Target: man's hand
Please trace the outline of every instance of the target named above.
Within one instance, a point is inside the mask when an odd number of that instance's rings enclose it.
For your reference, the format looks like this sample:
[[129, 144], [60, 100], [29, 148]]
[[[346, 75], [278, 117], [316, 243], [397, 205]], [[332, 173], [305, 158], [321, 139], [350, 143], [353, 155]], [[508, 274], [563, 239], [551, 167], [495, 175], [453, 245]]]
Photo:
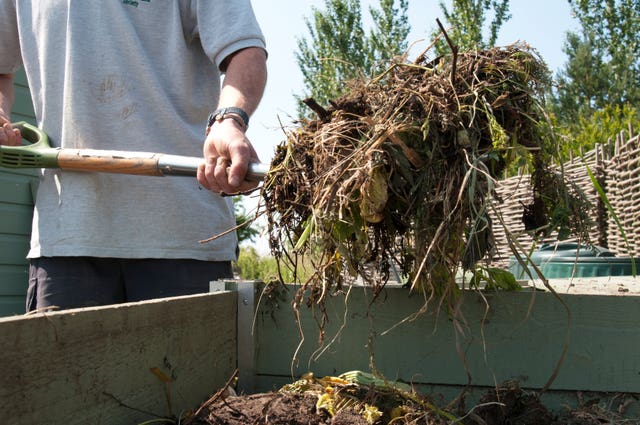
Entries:
[[246, 191], [255, 188], [259, 183], [245, 180], [249, 163], [260, 162], [255, 150], [236, 121], [232, 119], [226, 119], [212, 125], [205, 141], [203, 150], [205, 163], [199, 167], [197, 174], [198, 181], [204, 187], [214, 192], [230, 194]]
[[[209, 129], [203, 148], [205, 163], [198, 170], [197, 177], [200, 184], [211, 191], [230, 194], [247, 191], [256, 187], [258, 183], [245, 180], [249, 163], [260, 162], [257, 153], [245, 135], [246, 127], [232, 117], [224, 118], [220, 121], [214, 122]], [[246, 48], [233, 54], [225, 60], [224, 65], [225, 75], [218, 103], [219, 107], [237, 107], [243, 109], [249, 117], [257, 106], [262, 96], [267, 76], [265, 51], [259, 48]]]
[[21, 133], [18, 129], [14, 129], [10, 124], [9, 120], [0, 114], [0, 145], [9, 145], [16, 146], [21, 145], [22, 141]]

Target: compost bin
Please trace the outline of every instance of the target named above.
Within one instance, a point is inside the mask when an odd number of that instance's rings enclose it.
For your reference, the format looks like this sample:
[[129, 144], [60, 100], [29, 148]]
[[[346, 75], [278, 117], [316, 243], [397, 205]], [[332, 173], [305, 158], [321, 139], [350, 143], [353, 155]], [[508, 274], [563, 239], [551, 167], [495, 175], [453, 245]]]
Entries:
[[634, 274], [634, 261], [632, 257], [616, 257], [612, 252], [605, 248], [593, 245], [581, 245], [577, 243], [558, 243], [554, 244], [544, 244], [528, 257], [522, 254], [523, 264], [514, 256], [510, 257], [509, 270], [518, 279], [539, 278], [532, 264], [537, 266], [545, 278], [599, 277], [606, 276], [629, 276]]

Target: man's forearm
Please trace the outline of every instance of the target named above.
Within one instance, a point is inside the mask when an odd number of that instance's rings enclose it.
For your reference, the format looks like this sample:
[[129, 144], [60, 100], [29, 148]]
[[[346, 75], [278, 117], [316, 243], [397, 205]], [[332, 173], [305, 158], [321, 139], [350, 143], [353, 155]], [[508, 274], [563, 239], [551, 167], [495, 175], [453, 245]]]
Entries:
[[233, 106], [242, 108], [250, 115], [255, 111], [262, 97], [266, 83], [267, 78], [266, 53], [261, 48], [248, 48], [235, 53], [228, 62], [219, 101], [219, 107], [226, 107]]
[[[215, 192], [234, 193], [252, 189], [256, 186], [257, 182], [249, 182], [245, 180], [247, 168], [250, 162], [260, 162], [256, 152], [245, 134], [247, 124], [238, 121], [234, 119], [224, 119], [214, 122], [207, 133], [203, 149], [203, 155], [206, 162], [198, 169], [198, 181], [204, 187]], [[218, 104], [219, 108], [235, 107], [243, 109], [246, 114], [251, 115], [257, 107], [262, 97], [266, 83], [267, 74], [266, 65], [266, 52], [258, 48], [247, 48], [232, 55], [223, 65], [225, 75]], [[239, 115], [242, 120], [247, 120], [243, 113]]]
[[9, 121], [10, 119], [10, 114], [14, 99], [13, 75], [9, 74], [0, 74], [0, 124], [2, 124], [4, 120]]

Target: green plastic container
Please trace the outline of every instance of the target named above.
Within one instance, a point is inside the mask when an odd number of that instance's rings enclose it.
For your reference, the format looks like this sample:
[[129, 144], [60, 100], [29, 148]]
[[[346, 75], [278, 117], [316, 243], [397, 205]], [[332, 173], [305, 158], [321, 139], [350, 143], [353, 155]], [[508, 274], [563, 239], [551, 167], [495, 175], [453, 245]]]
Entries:
[[[621, 276], [633, 274], [633, 260], [629, 257], [617, 257], [607, 249], [598, 246], [582, 245], [575, 243], [559, 243], [557, 244], [544, 244], [531, 255], [530, 262], [538, 266], [545, 278], [595, 277], [600, 276]], [[514, 257], [510, 257], [509, 270], [518, 279], [540, 278], [532, 267], [527, 267], [532, 275], [527, 274], [525, 269]]]

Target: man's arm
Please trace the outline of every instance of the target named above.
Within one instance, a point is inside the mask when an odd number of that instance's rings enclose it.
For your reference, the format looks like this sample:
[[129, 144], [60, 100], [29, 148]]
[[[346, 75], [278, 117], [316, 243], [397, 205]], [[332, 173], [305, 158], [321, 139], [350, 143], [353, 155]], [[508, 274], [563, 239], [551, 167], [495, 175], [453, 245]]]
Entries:
[[19, 130], [13, 129], [10, 124], [10, 113], [14, 98], [13, 75], [9, 74], [0, 74], [0, 145], [19, 145], [21, 142], [21, 136]]
[[[258, 184], [244, 181], [249, 162], [259, 162], [256, 151], [244, 134], [246, 130], [239, 115], [213, 123], [205, 141], [203, 151], [206, 164], [198, 169], [198, 181], [206, 188], [216, 192], [234, 193], [254, 188]], [[226, 71], [218, 104], [219, 108], [232, 107], [242, 108], [249, 117], [256, 109], [262, 97], [267, 80], [266, 52], [259, 48], [248, 48], [237, 52], [227, 59], [223, 65]]]

